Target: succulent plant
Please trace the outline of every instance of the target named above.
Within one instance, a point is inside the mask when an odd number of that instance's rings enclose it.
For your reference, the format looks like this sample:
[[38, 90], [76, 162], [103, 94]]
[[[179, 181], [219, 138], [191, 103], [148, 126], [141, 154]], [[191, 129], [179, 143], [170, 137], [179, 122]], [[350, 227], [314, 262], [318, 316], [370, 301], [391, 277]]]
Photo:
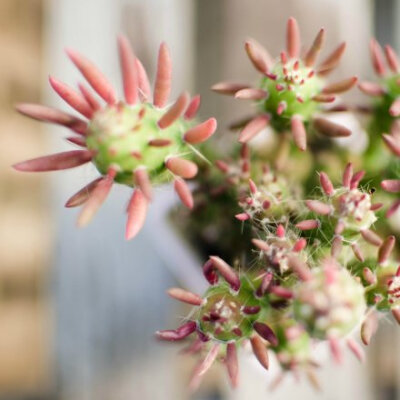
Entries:
[[20, 171], [51, 171], [72, 168], [89, 162], [93, 163], [101, 175], [70, 198], [66, 204], [66, 208], [84, 205], [78, 219], [78, 225], [83, 226], [88, 223], [106, 198], [114, 182], [120, 183], [135, 188], [128, 206], [128, 219], [126, 229], [126, 239], [133, 238], [139, 231], [144, 223], [147, 207], [152, 198], [152, 186], [174, 180], [174, 188], [185, 206], [193, 208], [193, 200], [190, 189], [184, 180], [193, 178], [197, 173], [198, 168], [194, 160], [196, 154], [192, 145], [204, 142], [216, 131], [216, 120], [211, 118], [204, 122], [196, 125], [193, 121], [200, 104], [200, 96], [190, 97], [186, 92], [182, 93], [172, 105], [168, 104], [171, 87], [171, 59], [166, 43], [160, 46], [154, 92], [152, 97], [150, 86], [145, 69], [132, 51], [126, 37], [120, 36], [118, 43], [124, 89], [125, 101], [118, 101], [115, 91], [107, 79], [90, 61], [80, 54], [71, 50], [67, 51], [69, 57], [82, 74], [94, 91], [106, 103], [102, 105], [93, 92], [84, 85], [79, 84], [79, 92], [50, 76], [50, 84], [60, 97], [87, 120], [45, 106], [24, 103], [17, 106], [18, 111], [32, 118], [64, 126], [72, 130], [74, 135], [66, 139], [83, 149], [64, 152], [19, 163], [13, 167]]

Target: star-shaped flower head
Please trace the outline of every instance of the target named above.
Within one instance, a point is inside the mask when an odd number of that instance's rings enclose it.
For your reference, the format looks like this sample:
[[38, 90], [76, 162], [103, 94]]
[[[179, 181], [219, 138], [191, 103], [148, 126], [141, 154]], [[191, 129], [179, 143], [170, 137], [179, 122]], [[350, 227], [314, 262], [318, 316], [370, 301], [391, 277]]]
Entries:
[[190, 209], [193, 205], [193, 199], [185, 179], [193, 178], [197, 173], [198, 168], [193, 160], [195, 153], [193, 146], [208, 139], [216, 131], [216, 121], [213, 117], [197, 125], [193, 121], [200, 104], [200, 97], [196, 96], [191, 99], [186, 92], [182, 93], [173, 104], [169, 104], [172, 69], [170, 54], [165, 43], [160, 46], [155, 84], [152, 96], [149, 80], [141, 62], [135, 56], [126, 38], [121, 36], [118, 41], [119, 53], [123, 79], [125, 101], [118, 101], [114, 88], [94, 64], [80, 54], [71, 50], [67, 51], [69, 57], [89, 83], [94, 92], [84, 85], [79, 83], [79, 92], [50, 76], [50, 84], [57, 94], [86, 119], [44, 106], [35, 104], [19, 104], [17, 108], [19, 112], [35, 119], [64, 126], [70, 129], [74, 135], [66, 139], [82, 148], [35, 159], [15, 164], [14, 168], [20, 171], [51, 171], [71, 168], [90, 162], [95, 165], [101, 176], [86, 186], [68, 200], [65, 206], [70, 207], [83, 206], [77, 224], [82, 227], [88, 223], [106, 198], [115, 181], [135, 188], [128, 206], [128, 219], [126, 229], [126, 239], [133, 238], [144, 224], [147, 208], [152, 196], [152, 186], [174, 180], [174, 187], [182, 202]]
[[346, 128], [316, 115], [324, 111], [322, 105], [335, 101], [336, 95], [351, 89], [357, 81], [356, 76], [338, 82], [327, 84], [324, 79], [339, 63], [346, 46], [343, 42], [316, 67], [316, 61], [323, 44], [325, 36], [325, 29], [320, 30], [311, 46], [305, 54], [301, 56], [301, 47], [300, 34], [297, 22], [294, 18], [289, 18], [287, 25], [287, 45], [286, 51], [282, 51], [278, 59], [273, 59], [261, 45], [253, 39], [248, 40], [245, 44], [246, 51], [253, 65], [262, 75], [260, 86], [255, 88], [246, 84], [223, 82], [213, 85], [213, 90], [221, 94], [232, 95], [239, 99], [249, 99], [256, 102], [258, 114], [247, 121], [239, 136], [239, 141], [245, 143], [262, 131], [268, 124], [272, 126], [276, 132], [281, 133], [291, 130], [295, 143], [299, 149], [305, 150], [307, 146], [307, 136], [312, 133], [311, 126], [320, 133], [330, 137], [350, 136], [351, 132]]

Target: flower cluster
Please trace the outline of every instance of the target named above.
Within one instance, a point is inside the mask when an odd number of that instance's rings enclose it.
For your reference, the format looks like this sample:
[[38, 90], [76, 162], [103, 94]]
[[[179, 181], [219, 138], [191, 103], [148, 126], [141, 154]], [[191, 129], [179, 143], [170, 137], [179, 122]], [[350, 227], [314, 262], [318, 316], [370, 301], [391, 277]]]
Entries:
[[[287, 46], [275, 60], [252, 38], [245, 43], [246, 54], [262, 78], [257, 86], [223, 82], [213, 86], [214, 91], [255, 102], [257, 113], [240, 125], [239, 144], [230, 159], [216, 149], [203, 145], [201, 150], [211, 161], [205, 168], [193, 146], [207, 141], [216, 130], [216, 120], [211, 118], [202, 123], [193, 122], [201, 101], [197, 95], [192, 98], [185, 92], [172, 104], [168, 104], [171, 82], [171, 60], [165, 43], [160, 48], [153, 96], [145, 70], [122, 36], [118, 43], [123, 78], [125, 101], [118, 102], [113, 88], [100, 71], [88, 60], [73, 50], [67, 53], [95, 92], [80, 84], [79, 92], [50, 77], [51, 86], [71, 106], [87, 120], [45, 106], [21, 103], [16, 109], [27, 116], [69, 128], [73, 135], [66, 139], [82, 149], [44, 157], [16, 164], [15, 169], [23, 171], [47, 171], [65, 169], [92, 162], [101, 175], [67, 201], [66, 207], [82, 206], [78, 225], [85, 225], [104, 201], [114, 181], [135, 188], [128, 206], [127, 239], [134, 237], [144, 224], [147, 207], [152, 198], [152, 187], [173, 180], [175, 189], [183, 204], [193, 212], [179, 219], [186, 227], [205, 257], [212, 254], [202, 268], [210, 287], [201, 295], [179, 288], [171, 288], [168, 295], [194, 308], [179, 328], [159, 331], [155, 335], [162, 341], [191, 341], [183, 352], [200, 357], [191, 377], [190, 387], [194, 390], [213, 363], [218, 360], [225, 364], [233, 388], [239, 383], [238, 351], [251, 351], [262, 366], [268, 370], [270, 355], [275, 357], [284, 373], [304, 373], [314, 386], [319, 387], [315, 372], [318, 365], [314, 359], [314, 343], [328, 344], [335, 362], [341, 362], [343, 342], [361, 361], [365, 354], [355, 335], [367, 346], [371, 341], [381, 316], [389, 312], [400, 324], [400, 268], [395, 259], [396, 239], [390, 232], [391, 227], [378, 211], [385, 205], [372, 199], [386, 200], [386, 192], [400, 192], [400, 182], [393, 167], [397, 160], [389, 155], [383, 144], [395, 155], [400, 157], [400, 110], [399, 61], [390, 46], [384, 48], [391, 73], [387, 74], [381, 50], [376, 41], [370, 42], [373, 65], [380, 79], [380, 83], [362, 82], [358, 88], [375, 99], [371, 107], [370, 146], [358, 159], [345, 148], [340, 151], [340, 157], [322, 157], [314, 151], [306, 152], [296, 167], [302, 174], [294, 174], [285, 156], [274, 162], [274, 153], [298, 156], [310, 142], [312, 151], [322, 144], [316, 140], [315, 131], [331, 138], [349, 136], [349, 129], [326, 118], [323, 113], [334, 110], [337, 96], [353, 87], [357, 81], [356, 76], [327, 84], [326, 78], [339, 64], [346, 46], [343, 42], [320, 63], [316, 62], [325, 38], [325, 30], [321, 29], [308, 50], [301, 54], [300, 34], [296, 20], [290, 17], [287, 24]], [[279, 138], [280, 148], [265, 152], [252, 150], [251, 140], [268, 125]], [[398, 199], [385, 214], [391, 217], [400, 206]], [[332, 143], [323, 142], [325, 155], [336, 146]], [[195, 179], [194, 197], [185, 179]], [[363, 181], [372, 170], [374, 187]], [[287, 131], [291, 131], [295, 146], [286, 141]], [[337, 170], [343, 171], [340, 184], [334, 184], [338, 179]], [[376, 182], [376, 176], [389, 178]], [[361, 170], [353, 172], [353, 165]], [[213, 234], [218, 238], [208, 241]]]

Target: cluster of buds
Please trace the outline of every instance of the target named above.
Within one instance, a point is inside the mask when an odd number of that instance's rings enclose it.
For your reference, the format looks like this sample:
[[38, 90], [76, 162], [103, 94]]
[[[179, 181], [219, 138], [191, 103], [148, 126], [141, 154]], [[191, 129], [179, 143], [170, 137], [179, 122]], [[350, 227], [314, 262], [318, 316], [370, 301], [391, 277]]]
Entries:
[[305, 150], [307, 146], [307, 135], [311, 134], [311, 127], [320, 133], [328, 137], [343, 137], [351, 135], [351, 131], [344, 127], [314, 114], [324, 112], [323, 105], [334, 102], [337, 94], [345, 92], [353, 87], [357, 81], [357, 77], [352, 77], [338, 82], [326, 84], [324, 78], [336, 68], [345, 50], [346, 44], [342, 43], [317, 66], [315, 64], [325, 38], [325, 30], [321, 29], [304, 57], [300, 57], [301, 42], [299, 29], [295, 18], [290, 18], [287, 23], [287, 51], [282, 51], [279, 58], [274, 60], [263, 46], [253, 39], [248, 40], [245, 44], [246, 52], [256, 70], [262, 74], [262, 80], [258, 88], [238, 83], [222, 82], [215, 85], [211, 88], [218, 93], [234, 96], [239, 99], [247, 99], [256, 101], [259, 114], [249, 119], [240, 133], [239, 139], [240, 143], [246, 143], [261, 132], [269, 123], [277, 133], [282, 133], [291, 130], [295, 144], [301, 150]]
[[152, 198], [152, 184], [159, 184], [173, 180], [176, 191], [185, 206], [193, 208], [193, 200], [190, 189], [184, 180], [192, 178], [197, 174], [197, 165], [193, 160], [195, 153], [192, 146], [207, 140], [216, 131], [216, 120], [212, 118], [195, 126], [193, 121], [200, 104], [200, 96], [191, 98], [186, 92], [182, 93], [172, 105], [168, 105], [171, 88], [171, 61], [168, 49], [164, 43], [160, 46], [154, 92], [152, 97], [149, 81], [145, 70], [132, 51], [127, 39], [121, 36], [118, 42], [123, 81], [125, 100], [118, 102], [114, 89], [106, 78], [89, 60], [71, 49], [67, 52], [70, 58], [96, 93], [106, 103], [102, 105], [99, 98], [83, 84], [79, 85], [80, 93], [57, 79], [50, 77], [50, 85], [60, 97], [87, 120], [47, 107], [35, 104], [21, 104], [17, 106], [19, 112], [35, 119], [64, 126], [72, 130], [75, 135], [66, 139], [83, 149], [64, 152], [19, 163], [13, 167], [20, 171], [51, 171], [72, 168], [89, 162], [93, 163], [102, 176], [90, 183], [70, 198], [66, 204], [66, 208], [84, 205], [78, 219], [78, 225], [83, 226], [87, 224], [106, 198], [114, 182], [121, 183], [135, 188], [127, 209], [128, 215], [126, 230], [126, 239], [133, 238], [143, 226], [148, 205]]

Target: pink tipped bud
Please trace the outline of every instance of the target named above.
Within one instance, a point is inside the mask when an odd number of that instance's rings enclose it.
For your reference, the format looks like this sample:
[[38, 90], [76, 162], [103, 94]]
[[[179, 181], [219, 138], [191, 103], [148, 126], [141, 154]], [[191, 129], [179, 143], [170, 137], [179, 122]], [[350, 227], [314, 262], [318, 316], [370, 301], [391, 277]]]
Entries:
[[145, 167], [138, 167], [134, 172], [135, 181], [136, 185], [140, 188], [142, 192], [148, 201], [152, 201], [152, 188], [149, 176], [147, 171]]
[[381, 182], [381, 186], [384, 191], [395, 193], [400, 192], [400, 180], [385, 180]]
[[301, 280], [305, 281], [309, 281], [312, 277], [311, 271], [310, 270], [308, 266], [303, 261], [298, 258], [293, 256], [289, 258], [289, 266], [298, 276]]
[[258, 193], [257, 192], [257, 187], [253, 180], [251, 179], [249, 179], [249, 187], [252, 194]]
[[400, 206], [400, 200], [396, 200], [389, 208], [385, 214], [386, 218], [389, 218], [396, 213]]
[[172, 341], [178, 341], [182, 340], [188, 336], [196, 330], [197, 326], [195, 322], [191, 321], [189, 321], [177, 329], [175, 330], [169, 330], [157, 331], [156, 333], [156, 337], [161, 340]]
[[192, 209], [194, 204], [193, 196], [189, 187], [186, 183], [182, 178], [177, 177], [174, 181], [174, 188], [179, 197], [182, 202], [187, 208]]
[[230, 380], [232, 388], [236, 388], [238, 384], [239, 374], [239, 373], [236, 344], [234, 343], [228, 343], [227, 345], [226, 362], [228, 373]]
[[138, 83], [138, 92], [140, 100], [143, 102], [149, 101], [151, 98], [151, 89], [148, 77], [146, 71], [143, 66], [140, 60], [136, 58], [135, 63], [137, 71]]
[[126, 240], [130, 240], [136, 236], [142, 228], [144, 224], [147, 212], [148, 201], [143, 193], [140, 189], [135, 189], [128, 205], [127, 214], [128, 212], [128, 217], [126, 225], [126, 231], [125, 236]]
[[352, 180], [353, 174], [353, 168], [352, 163], [348, 163], [346, 166], [346, 167], [343, 174], [342, 183], [344, 187], [349, 188]]
[[361, 235], [364, 239], [366, 241], [371, 244], [375, 246], [380, 246], [382, 243], [382, 239], [374, 232], [368, 229], [366, 229], [360, 231]]
[[386, 71], [381, 47], [375, 39], [371, 39], [370, 44], [370, 50], [372, 62], [374, 68], [376, 73], [380, 76], [384, 75]]
[[343, 55], [346, 48], [346, 43], [342, 42], [337, 48], [333, 50], [321, 64], [318, 68], [318, 74], [323, 75], [327, 74], [328, 73], [334, 69], [339, 63]]
[[248, 100], [261, 100], [267, 98], [268, 94], [265, 90], [256, 88], [247, 88], [245, 89], [240, 90], [235, 94], [235, 98], [239, 99]]
[[281, 224], [280, 223], [276, 229], [276, 235], [280, 238], [284, 238], [285, 236], [285, 229], [283, 225]]
[[364, 262], [364, 256], [360, 248], [357, 243], [353, 243], [351, 246], [352, 249], [355, 256], [359, 261]]
[[365, 354], [363, 349], [361, 347], [354, 339], [350, 338], [349, 337], [346, 341], [348, 347], [359, 361], [362, 362], [363, 362], [365, 358]]
[[397, 141], [397, 137], [392, 136], [394, 135], [383, 134], [383, 139], [386, 145], [393, 154], [399, 157], [400, 157], [400, 143], [398, 139]]
[[275, 285], [277, 286], [271, 286], [269, 290], [269, 292], [274, 294], [276, 296], [288, 300], [293, 298], [294, 296], [293, 292], [289, 289], [285, 288], [286, 287]]
[[365, 345], [369, 345], [370, 342], [378, 327], [378, 323], [377, 314], [374, 310], [368, 314], [367, 315], [363, 323], [362, 323], [360, 332], [362, 341]]
[[215, 270], [214, 265], [212, 260], [208, 260], [203, 266], [203, 272], [204, 276], [208, 282], [212, 285], [214, 285], [219, 282], [217, 281], [219, 280], [218, 275]]
[[314, 212], [320, 215], [327, 215], [331, 214], [332, 210], [331, 206], [320, 201], [316, 200], [306, 200], [306, 205], [309, 210]]
[[239, 135], [239, 142], [242, 143], [246, 143], [262, 131], [268, 124], [270, 119], [268, 115], [259, 115], [246, 124], [246, 125]]
[[290, 58], [295, 58], [299, 57], [301, 43], [300, 42], [300, 33], [298, 25], [296, 19], [293, 18], [293, 17], [289, 18], [289, 19], [287, 23], [287, 52]]
[[368, 267], [364, 267], [362, 272], [364, 280], [370, 285], [374, 285], [377, 281], [377, 279], [374, 273]]
[[385, 53], [388, 64], [393, 73], [397, 74], [399, 72], [400, 66], [398, 58], [395, 52], [391, 46], [390, 45], [386, 45], [385, 48]]
[[332, 356], [334, 360], [337, 364], [341, 364], [343, 360], [343, 356], [342, 352], [340, 348], [340, 343], [338, 339], [334, 337], [330, 337], [329, 339], [329, 343]]
[[174, 174], [186, 179], [192, 178], [196, 175], [198, 171], [198, 167], [194, 162], [178, 157], [172, 157], [167, 159], [165, 163], [166, 167]]
[[342, 249], [342, 237], [338, 236], [335, 236], [332, 242], [331, 249], [331, 256], [335, 258], [336, 258], [339, 256]]
[[118, 39], [119, 53], [120, 57], [120, 61], [122, 73], [125, 98], [128, 104], [135, 104], [138, 99], [138, 76], [136, 66], [135, 57], [133, 53], [132, 49], [126, 37], [121, 35], [120, 35]]
[[398, 117], [400, 114], [400, 98], [394, 100], [389, 109], [389, 114], [393, 117]]
[[386, 262], [389, 258], [394, 248], [395, 244], [395, 238], [393, 235], [389, 235], [383, 242], [379, 248], [378, 253], [378, 263], [381, 264], [385, 264]]
[[346, 137], [350, 136], [352, 132], [347, 128], [343, 126], [323, 118], [318, 117], [313, 120], [313, 124], [315, 129], [321, 134], [328, 137], [332, 138], [337, 137]]
[[311, 67], [313, 66], [320, 51], [323, 45], [325, 37], [325, 30], [322, 28], [318, 33], [311, 47], [308, 51], [304, 59], [304, 62], [307, 67]]
[[227, 82], [219, 82], [221, 83], [214, 84], [210, 89], [220, 94], [229, 95], [233, 96], [234, 95], [239, 91], [250, 87], [246, 84]]
[[357, 82], [358, 78], [354, 76], [354, 77], [349, 78], [341, 81], [330, 84], [323, 89], [321, 93], [326, 94], [330, 95], [333, 94], [337, 94], [345, 92], [351, 89]]
[[65, 207], [70, 208], [79, 206], [83, 204], [89, 199], [90, 195], [96, 187], [98, 184], [103, 178], [99, 177], [81, 189], [79, 191], [69, 198], [65, 205]]
[[253, 336], [250, 340], [253, 352], [260, 364], [267, 370], [268, 370], [269, 366], [269, 358], [267, 349], [265, 344], [261, 338], [257, 336]]
[[184, 117], [186, 120], [190, 120], [194, 118], [195, 117], [200, 106], [201, 100], [201, 99], [200, 95], [197, 95], [193, 97], [188, 106], [185, 112]]
[[360, 171], [353, 175], [350, 185], [350, 189], [356, 189], [358, 186], [360, 182], [364, 176], [365, 175], [365, 171]]
[[162, 129], [165, 129], [172, 125], [184, 112], [189, 102], [189, 96], [187, 92], [185, 92], [180, 95], [176, 101], [161, 118], [158, 122], [158, 126]]
[[363, 81], [365, 82], [360, 82], [358, 86], [361, 91], [366, 94], [370, 96], [377, 97], [381, 96], [385, 94], [385, 90], [381, 85], [377, 84], [378, 83]]
[[210, 118], [204, 122], [188, 130], [184, 135], [184, 140], [189, 143], [194, 144], [201, 143], [205, 141], [214, 134], [217, 128], [217, 122], [215, 118]]
[[278, 345], [278, 340], [272, 329], [266, 324], [256, 321], [253, 325], [254, 330], [264, 339], [268, 341], [274, 347]]
[[273, 62], [271, 57], [263, 46], [253, 39], [249, 39], [245, 44], [245, 49], [249, 58], [253, 65], [257, 70], [263, 74], [267, 73], [272, 66]]
[[171, 89], [172, 69], [172, 64], [171, 59], [167, 45], [165, 43], [161, 43], [159, 51], [157, 69], [154, 91], [154, 98], [153, 103], [156, 107], [161, 108], [165, 107], [168, 101]]
[[196, 306], [200, 306], [203, 302], [203, 299], [199, 296], [198, 295], [188, 291], [178, 288], [172, 288], [167, 291], [167, 292], [169, 296], [179, 301]]
[[400, 326], [400, 307], [398, 307], [393, 309], [392, 308], [391, 312], [394, 318]]
[[251, 218], [249, 214], [245, 213], [240, 213], [235, 215], [235, 218], [240, 221], [246, 221], [250, 219]]
[[331, 196], [335, 193], [335, 190], [331, 181], [328, 176], [325, 172], [321, 172], [319, 176], [321, 187], [326, 195]]
[[292, 117], [291, 122], [291, 129], [294, 141], [296, 145], [299, 149], [303, 151], [306, 150], [307, 144], [307, 137], [305, 128], [302, 120], [300, 116], [296, 115]]
[[216, 256], [210, 256], [210, 260], [212, 261], [214, 267], [223, 277], [230, 285], [232, 289], [236, 291], [240, 289], [241, 283], [239, 278], [235, 271], [224, 261], [220, 258]]
[[320, 223], [319, 220], [309, 219], [311, 220], [305, 220], [300, 222], [295, 225], [296, 227], [297, 228], [303, 231], [315, 229], [320, 227]]
[[303, 250], [306, 247], [307, 243], [306, 239], [305, 238], [301, 238], [297, 240], [293, 247], [293, 251], [295, 252], [299, 252]]
[[268, 244], [264, 241], [259, 239], [252, 239], [252, 243], [260, 250], [265, 251], [267, 251], [269, 248]]

